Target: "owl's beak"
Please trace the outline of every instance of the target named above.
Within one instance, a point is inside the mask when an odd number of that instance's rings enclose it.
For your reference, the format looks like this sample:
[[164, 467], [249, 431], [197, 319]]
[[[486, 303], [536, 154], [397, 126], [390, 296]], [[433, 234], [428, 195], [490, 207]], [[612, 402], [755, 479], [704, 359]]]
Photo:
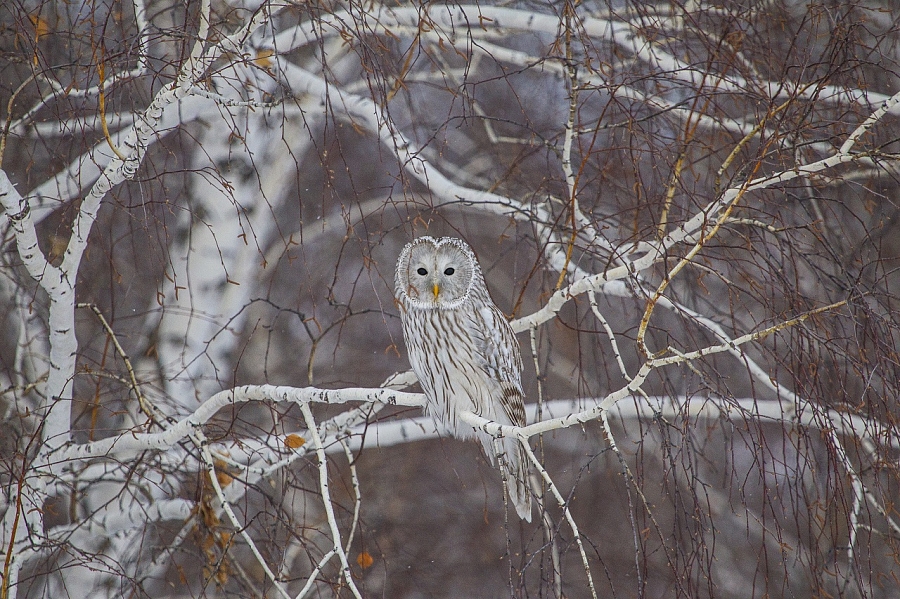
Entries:
[[433, 289], [432, 289], [435, 301], [438, 299], [439, 294], [440, 290], [439, 286], [436, 282], [433, 286]]

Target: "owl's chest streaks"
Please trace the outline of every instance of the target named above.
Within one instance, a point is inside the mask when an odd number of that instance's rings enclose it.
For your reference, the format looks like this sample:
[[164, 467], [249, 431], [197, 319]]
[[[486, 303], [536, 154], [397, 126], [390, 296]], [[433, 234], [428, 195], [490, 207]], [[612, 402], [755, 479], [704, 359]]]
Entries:
[[418, 343], [408, 344], [410, 361], [419, 378], [428, 401], [428, 412], [444, 424], [457, 436], [469, 436], [472, 431], [457, 425], [457, 414], [462, 410], [468, 410], [490, 418], [491, 397], [499, 391], [499, 384], [490, 378], [484, 369], [471, 328], [471, 320], [462, 310], [424, 310], [405, 318], [406, 339], [418, 339]]

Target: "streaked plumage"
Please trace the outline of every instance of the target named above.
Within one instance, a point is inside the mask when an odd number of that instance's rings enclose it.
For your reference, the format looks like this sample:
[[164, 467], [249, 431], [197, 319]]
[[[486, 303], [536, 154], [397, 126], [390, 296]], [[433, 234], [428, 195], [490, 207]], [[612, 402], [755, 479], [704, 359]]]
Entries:
[[438, 239], [424, 236], [406, 245], [399, 256], [395, 277], [395, 295], [400, 304], [404, 333], [410, 362], [425, 392], [427, 403], [426, 411], [458, 438], [479, 438], [487, 456], [504, 470], [511, 499], [520, 517], [527, 521], [531, 520], [530, 497], [527, 490], [527, 459], [516, 439], [504, 438], [497, 441], [457, 419], [458, 412], [467, 410], [502, 424], [525, 425], [524, 395], [521, 384], [522, 361], [517, 340], [507, 320], [490, 298], [477, 259], [469, 246], [461, 239], [445, 237]]

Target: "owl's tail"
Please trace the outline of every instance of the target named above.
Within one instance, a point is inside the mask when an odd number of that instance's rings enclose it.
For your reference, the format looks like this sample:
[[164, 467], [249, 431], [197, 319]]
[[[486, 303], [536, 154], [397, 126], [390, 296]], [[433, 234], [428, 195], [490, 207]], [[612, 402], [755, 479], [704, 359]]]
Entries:
[[514, 438], [506, 437], [493, 441], [494, 451], [506, 482], [510, 500], [513, 504], [519, 517], [526, 522], [531, 522], [531, 498], [528, 487], [529, 460], [519, 441]]

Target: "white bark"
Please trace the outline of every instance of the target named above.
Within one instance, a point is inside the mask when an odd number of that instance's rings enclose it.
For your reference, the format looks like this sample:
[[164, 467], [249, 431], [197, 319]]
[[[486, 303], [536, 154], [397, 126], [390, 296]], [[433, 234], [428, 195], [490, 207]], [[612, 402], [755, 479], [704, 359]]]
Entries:
[[[513, 321], [514, 330], [531, 334], [535, 369], [541, 371], [537, 333], [585, 294], [625, 382], [602, 397], [529, 403], [529, 426], [503, 426], [470, 413], [462, 418], [491, 434], [535, 442], [541, 435], [607, 418], [751, 421], [791, 431], [819, 430], [849, 486], [848, 545], [841, 550], [849, 569], [859, 558], [867, 506], [882, 515], [891, 530], [900, 530], [883, 499], [868, 486], [850, 442], [874, 460], [875, 447], [900, 451], [896, 427], [878, 417], [825, 407], [770, 375], [766, 361], [743, 349], [804, 320], [799, 313], [769, 328], [732, 332], [714, 317], [664, 294], [665, 286], [704, 249], [739, 199], [795, 181], [834, 177], [854, 165], [855, 179], [891, 173], [863, 143], [900, 110], [900, 95], [801, 80], [747, 79], [735, 70], [702, 69], [652, 34], [633, 10], [614, 14], [576, 12], [570, 26], [583, 39], [615, 48], [616, 69], [630, 61], [658, 75], [653, 92], [617, 83], [608, 70], [569, 63], [547, 51], [561, 33], [558, 15], [498, 6], [381, 6], [323, 15], [316, 21], [269, 20], [283, 7], [250, 1], [245, 23], [229, 33], [211, 30], [209, 1], [197, 13], [199, 31], [182, 66], [143, 111], [109, 116], [116, 132], [85, 150], [52, 178], [21, 194], [0, 169], [0, 198], [23, 265], [49, 305], [45, 338], [27, 300], [34, 292], [3, 283], [22, 321], [16, 329], [16, 373], [2, 384], [40, 389], [6, 411], [27, 413], [41, 425], [39, 446], [20, 494], [9, 484], [0, 535], [11, 554], [8, 585], [13, 597], [20, 568], [51, 556], [58, 542], [91, 558], [46, 577], [44, 593], [54, 597], [74, 582], [93, 595], [114, 595], [118, 578], [163, 579], [179, 543], [188, 542], [197, 523], [197, 502], [184, 498], [180, 475], [203, 470], [216, 497], [215, 516], [227, 519], [279, 596], [306, 596], [333, 566], [355, 597], [363, 596], [353, 576], [351, 547], [367, 497], [353, 469], [353, 523], [346, 529], [332, 502], [335, 453], [350, 458], [364, 446], [373, 451], [441, 435], [427, 416], [370, 422], [368, 406], [423, 406], [422, 395], [401, 391], [416, 379], [403, 372], [381, 388], [322, 389], [233, 384], [235, 347], [247, 330], [247, 307], [266, 285], [265, 261], [283, 226], [275, 217], [293, 189], [288, 185], [333, 116], [351, 125], [364, 144], [373, 141], [414, 188], [403, 193], [425, 197], [433, 209], [464, 202], [466, 215], [503, 217], [531, 225], [543, 273], [570, 283], [540, 298], [540, 308]], [[815, 158], [763, 171], [713, 196], [692, 199], [693, 212], [624, 255], [591, 213], [584, 213], [578, 147], [596, 125], [580, 121], [584, 90], [603, 90], [611, 99], [670, 114], [709, 133], [760, 139], [779, 135], [776, 125], [757, 126], [757, 115], [727, 115], [713, 105], [699, 109], [681, 102], [685, 94], [753, 95], [773, 104], [789, 99], [871, 114], [833, 146], [821, 139], [810, 142]], [[76, 284], [101, 210], [111, 189], [135, 177], [150, 146], [198, 122], [190, 164], [190, 199], [168, 251], [173, 260], [161, 285], [162, 309], [143, 329], [158, 334], [157, 357], [144, 358], [138, 370], [142, 383], [160, 366], [161, 384], [151, 391], [155, 427], [111, 431], [92, 442], [73, 435], [72, 396], [80, 350], [75, 325]], [[425, 46], [430, 53], [463, 56], [465, 67], [432, 72], [404, 64], [396, 87], [458, 79], [445, 87], [463, 89], [485, 64], [537, 73], [570, 92], [558, 159], [568, 194], [563, 200], [515, 197], [462, 165], [450, 163], [413, 122], [406, 130], [391, 116], [402, 111], [392, 94], [370, 95], [371, 80], [359, 75], [355, 58], [371, 37]], [[309, 553], [306, 579], [290, 571], [303, 549], [295, 538], [282, 563], [259, 548], [241, 504], [259, 483], [314, 455], [317, 468], [317, 528], [327, 540]], [[597, 296], [647, 305], [647, 320], [658, 306], [714, 341], [706, 346], [647, 349], [639, 335], [643, 357], [630, 374], [621, 350], [628, 338], [601, 311]], [[648, 396], [653, 376], [704, 361], [717, 353], [743, 370], [762, 395], [737, 399], [706, 395]], [[278, 430], [209, 443], [203, 430], [243, 403], [282, 408], [299, 405], [306, 429]], [[57, 99], [93, 97], [102, 88], [68, 89], [50, 83], [50, 91], [10, 124], [14, 135], [58, 135], [71, 125], [101, 128], [96, 116], [85, 115], [28, 129], [37, 114]], [[41, 252], [38, 226], [57, 206], [81, 198], [61, 264]], [[570, 525], [593, 595], [596, 567], [556, 477], [530, 452], [534, 465]], [[152, 29], [145, 4], [137, 0], [137, 62], [108, 81], [102, 90], [148, 73]], [[138, 549], [150, 524], [184, 523], [173, 543], [149, 558]], [[47, 529], [43, 518], [49, 497], [77, 496], [76, 522]], [[390, 228], [389, 193], [369, 202], [347, 229], [373, 221]], [[602, 271], [580, 263], [568, 252], [569, 242], [610, 259]], [[675, 35], [689, 33], [678, 6], [653, 24]], [[313, 417], [312, 403], [346, 407], [328, 419]], [[262, 105], [286, 89], [299, 99], [270, 110]], [[221, 463], [240, 475], [228, 486], [217, 479]], [[148, 456], [157, 461], [147, 471], [130, 469]], [[498, 154], [515, 139], [491, 137]], [[559, 225], [570, 208], [575, 231]], [[736, 52], [737, 59], [750, 72], [754, 63]], [[393, 313], [388, 298], [382, 298], [384, 313]], [[136, 401], [122, 399], [136, 417]], [[378, 264], [382, 277], [392, 265]]]

